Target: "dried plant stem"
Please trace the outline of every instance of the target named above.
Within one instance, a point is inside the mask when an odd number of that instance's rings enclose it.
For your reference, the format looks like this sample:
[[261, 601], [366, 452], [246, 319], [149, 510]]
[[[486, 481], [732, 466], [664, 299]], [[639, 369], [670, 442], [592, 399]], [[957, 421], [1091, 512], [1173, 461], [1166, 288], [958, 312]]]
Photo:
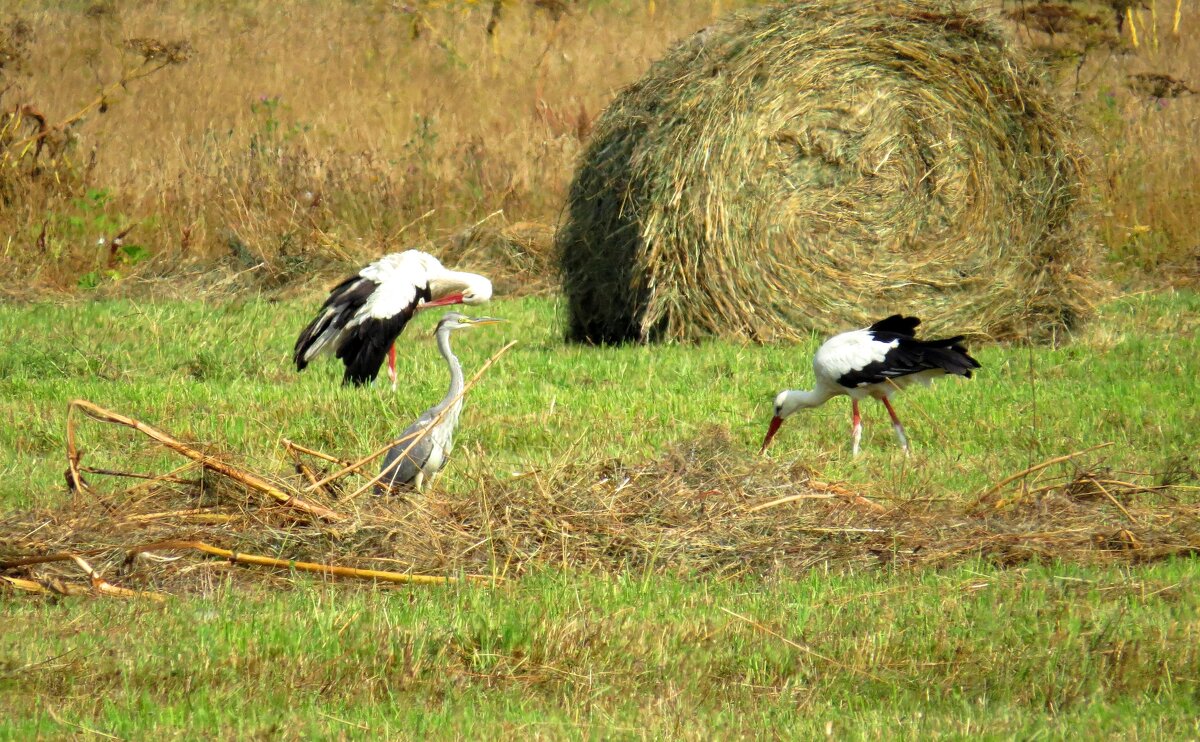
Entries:
[[1098, 487], [1103, 494], [1119, 509], [1130, 522], [1135, 524], [1138, 522], [1129, 512], [1111, 493], [1105, 486], [1098, 480], [1089, 476], [1089, 480]]
[[343, 466], [348, 466], [350, 462], [311, 448], [296, 443], [288, 439], [283, 439], [282, 443], [286, 449], [304, 454]]
[[1005, 478], [980, 494], [976, 499], [975, 506], [982, 504], [989, 498], [1008, 484], [1024, 477], [1058, 463], [1066, 461], [1083, 454], [1113, 445], [1113, 442], [1107, 442], [1089, 447], [1072, 453], [1052, 458], [1011, 475]]
[[[0, 562], [0, 568], [7, 568], [15, 566], [22, 566], [59, 561], [74, 561], [87, 575], [91, 583], [91, 589], [71, 583], [53, 583], [49, 586], [34, 580], [0, 575], [0, 579], [17, 589], [44, 594], [55, 593], [70, 595], [81, 595], [95, 592], [106, 595], [125, 598], [144, 597], [160, 602], [166, 598], [160, 594], [131, 590], [113, 585], [102, 578], [96, 570], [78, 554], [54, 554], [41, 557], [26, 557]], [[98, 552], [84, 552], [90, 555]]]
[[[301, 456], [299, 451], [292, 446], [288, 445], [289, 442], [285, 441], [285, 448], [288, 452], [294, 463], [296, 470], [304, 476], [310, 484], [316, 484], [317, 477], [312, 469], [304, 460]], [[325, 488], [321, 488], [326, 494], [330, 494]]]
[[196, 508], [180, 510], [157, 512], [127, 516], [125, 520], [129, 522], [134, 522], [154, 520], [171, 517], [189, 516], [214, 513], [217, 508], [207, 507], [205, 508]]
[[47, 594], [52, 592], [51, 590], [40, 583], [35, 581], [26, 579], [0, 575], [0, 580], [16, 589], [30, 592]]
[[147, 474], [132, 472], [126, 472], [93, 467], [80, 466], [76, 468], [79, 472], [110, 476], [141, 479], [162, 482], [167, 482], [179, 484], [195, 484], [195, 482], [187, 479], [169, 474]]
[[79, 453], [76, 445], [72, 413], [77, 408], [94, 420], [129, 427], [150, 437], [175, 452], [201, 464], [206, 468], [269, 496], [283, 505], [326, 520], [335, 521], [343, 520], [346, 516], [314, 503], [310, 503], [284, 491], [253, 473], [243, 471], [220, 460], [189, 447], [165, 433], [139, 421], [100, 407], [86, 400], [76, 399], [69, 402], [67, 428], [67, 448], [69, 468], [69, 476], [77, 486], [82, 485], [82, 480], [79, 476]]
[[781, 505], [804, 500], [811, 500], [815, 499], [822, 500], [834, 499], [838, 495], [828, 494], [809, 494], [807, 495], [794, 495], [783, 497], [761, 504], [749, 508], [746, 512], [750, 514]]
[[53, 126], [43, 126], [38, 132], [12, 144], [8, 149], [10, 153], [24, 147], [17, 157], [23, 157], [28, 151], [29, 147], [34, 146], [55, 130], [63, 130], [82, 119], [94, 109], [100, 108], [112, 95], [121, 90], [127, 89], [129, 83], [149, 76], [172, 64], [166, 61], [155, 65], [144, 65], [133, 70], [126, 70], [119, 80], [104, 87], [99, 95], [81, 108], [75, 113]]
[[[242, 553], [216, 547], [201, 541], [169, 540], [131, 548], [130, 553], [135, 553], [168, 549], [189, 549], [224, 558], [236, 563], [257, 565], [337, 576], [376, 580], [385, 582], [415, 584], [451, 584], [459, 582], [458, 578], [446, 576], [414, 575], [394, 572], [353, 568], [317, 563], [292, 561], [252, 554]], [[465, 575], [464, 579], [470, 582], [491, 582], [495, 579], [487, 576]]]
[[103, 552], [99, 548], [87, 551], [72, 553], [55, 553], [44, 555], [18, 557], [0, 560], [0, 569], [6, 569], [24, 566], [28, 566], [73, 560], [79, 555], [94, 556]]
[[78, 556], [72, 556], [73, 560], [88, 576], [95, 591], [107, 595], [126, 598], [143, 597], [160, 602], [166, 599], [161, 594], [135, 591], [113, 585], [102, 578], [98, 572], [86, 561]]

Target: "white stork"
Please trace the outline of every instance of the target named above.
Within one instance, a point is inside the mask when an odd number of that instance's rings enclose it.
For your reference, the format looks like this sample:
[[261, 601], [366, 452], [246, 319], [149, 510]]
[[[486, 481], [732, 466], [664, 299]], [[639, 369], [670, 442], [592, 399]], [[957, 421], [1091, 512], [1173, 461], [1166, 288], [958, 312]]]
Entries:
[[293, 359], [298, 370], [302, 370], [320, 353], [332, 349], [345, 366], [343, 384], [362, 385], [374, 381], [385, 357], [389, 360], [388, 373], [394, 390], [396, 383], [394, 342], [415, 313], [420, 310], [459, 303], [473, 305], [487, 302], [493, 293], [489, 279], [476, 274], [448, 270], [433, 256], [415, 249], [387, 255], [364, 268], [332, 289], [320, 312], [301, 333], [295, 345]]
[[760, 452], [764, 452], [784, 420], [798, 410], [814, 408], [839, 395], [851, 396], [852, 403], [852, 430], [853, 454], [858, 456], [862, 430], [859, 401], [868, 397], [880, 400], [887, 408], [900, 444], [907, 456], [909, 448], [904, 429], [889, 399], [892, 394], [917, 381], [929, 386], [933, 379], [948, 374], [969, 377], [980, 365], [961, 344], [962, 336], [933, 340], [915, 339], [915, 329], [920, 323], [920, 319], [896, 314], [875, 323], [868, 328], [838, 334], [826, 341], [816, 352], [813, 359], [815, 387], [808, 391], [784, 390], [775, 399], [774, 414]]

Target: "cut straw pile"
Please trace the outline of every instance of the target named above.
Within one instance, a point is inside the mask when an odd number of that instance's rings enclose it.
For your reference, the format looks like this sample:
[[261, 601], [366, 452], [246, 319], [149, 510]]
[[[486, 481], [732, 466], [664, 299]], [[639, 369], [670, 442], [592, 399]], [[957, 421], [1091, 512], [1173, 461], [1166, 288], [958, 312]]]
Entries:
[[[201, 592], [228, 578], [284, 584], [305, 571], [330, 580], [373, 581], [379, 584], [437, 584], [462, 580], [486, 585], [540, 568], [619, 573], [721, 576], [794, 574], [816, 567], [838, 571], [882, 567], [943, 566], [977, 558], [1001, 564], [1057, 559], [1084, 562], [1139, 562], [1200, 551], [1200, 509], [1189, 487], [1097, 467], [1098, 450], [1057, 457], [959, 502], [915, 499], [898, 502], [868, 499], [839, 485], [821, 482], [809, 470], [757, 457], [713, 430], [696, 445], [682, 445], [655, 460], [631, 467], [615, 463], [561, 465], [515, 477], [481, 480], [471, 493], [382, 498], [369, 491], [352, 498], [378, 466], [367, 466], [359, 481], [339, 479], [313, 486], [343, 464], [290, 443], [298, 473], [282, 477], [256, 475], [188, 448], [185, 468], [113, 489], [99, 487], [100, 470], [86, 466], [80, 451], [73, 465], [80, 483], [61, 508], [9, 515], [0, 527], [0, 587], [52, 594], [97, 593], [125, 597]], [[265, 491], [264, 484], [286, 495], [283, 500]]]
[[1078, 323], [1089, 311], [1094, 244], [1080, 228], [1080, 166], [1068, 123], [1044, 86], [989, 13], [972, 4], [887, 0], [805, 0], [733, 16], [686, 39], [616, 98], [602, 115], [576, 173], [558, 243], [572, 339], [591, 342], [686, 340], [715, 335], [765, 342], [862, 326], [896, 311], [923, 317], [929, 330], [1002, 340], [1047, 340]]

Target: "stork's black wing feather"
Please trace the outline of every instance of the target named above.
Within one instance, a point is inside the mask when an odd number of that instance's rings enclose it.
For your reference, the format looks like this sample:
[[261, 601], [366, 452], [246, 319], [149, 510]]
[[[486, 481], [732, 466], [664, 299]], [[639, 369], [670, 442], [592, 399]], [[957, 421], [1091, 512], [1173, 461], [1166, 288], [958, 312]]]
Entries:
[[928, 341], [917, 340], [905, 335], [871, 330], [876, 341], [886, 343], [897, 343], [886, 354], [882, 361], [872, 363], [842, 375], [836, 382], [846, 388], [855, 388], [863, 385], [883, 383], [888, 380], [926, 371], [939, 369], [948, 374], [960, 375], [970, 379], [973, 369], [980, 368], [980, 364], [968, 354], [967, 349], [961, 344], [962, 336]]
[[346, 326], [379, 286], [377, 282], [356, 275], [347, 279], [332, 289], [318, 314], [300, 334], [294, 348], [293, 359], [299, 371], [303, 370], [309, 362], [304, 358], [310, 347], [329, 330], [339, 331]]
[[886, 318], [876, 322], [867, 329], [876, 333], [888, 333], [910, 338], [914, 337], [916, 328], [921, 322], [920, 318], [912, 317], [905, 317], [900, 314], [894, 314]]
[[396, 315], [382, 319], [368, 318], [343, 331], [335, 354], [345, 365], [343, 383], [349, 385], [366, 385], [375, 379], [391, 347], [415, 313], [420, 301], [429, 301], [431, 294], [427, 285], [418, 289], [412, 303]]
[[401, 313], [385, 319], [367, 319], [344, 331], [335, 355], [344, 362], [345, 368], [343, 383], [350, 385], [363, 385], [369, 383], [375, 379], [387, 356], [389, 350], [415, 312], [415, 305]]

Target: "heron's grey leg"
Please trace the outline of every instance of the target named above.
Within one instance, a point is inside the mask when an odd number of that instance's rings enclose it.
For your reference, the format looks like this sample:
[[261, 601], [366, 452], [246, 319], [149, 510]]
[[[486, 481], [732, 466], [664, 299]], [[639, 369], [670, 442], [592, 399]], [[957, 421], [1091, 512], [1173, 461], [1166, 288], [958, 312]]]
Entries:
[[852, 398], [852, 452], [855, 457], [860, 454], [860, 444], [862, 433], [862, 424], [858, 400]]
[[909, 444], [903, 426], [890, 402], [887, 397], [883, 397], [882, 402], [886, 407], [891, 417], [893, 424], [893, 428], [904, 451], [907, 457], [910, 453]]
[[424, 487], [425, 479], [423, 471], [418, 471], [413, 481], [414, 487], [418, 493], [424, 493]]

